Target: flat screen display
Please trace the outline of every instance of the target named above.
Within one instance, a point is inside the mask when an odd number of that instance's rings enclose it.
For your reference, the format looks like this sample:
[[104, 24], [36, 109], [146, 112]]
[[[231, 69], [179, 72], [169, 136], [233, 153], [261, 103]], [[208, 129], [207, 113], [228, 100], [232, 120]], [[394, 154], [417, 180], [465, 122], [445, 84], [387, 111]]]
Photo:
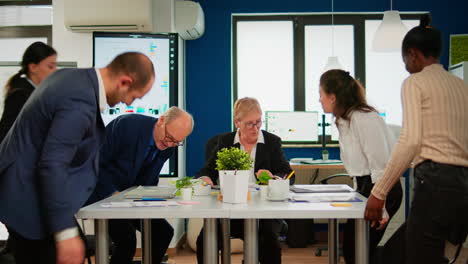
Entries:
[[318, 139], [318, 112], [312, 111], [308, 112], [278, 111], [268, 111], [265, 113], [266, 123], [266, 130], [280, 137], [284, 143], [317, 143]]

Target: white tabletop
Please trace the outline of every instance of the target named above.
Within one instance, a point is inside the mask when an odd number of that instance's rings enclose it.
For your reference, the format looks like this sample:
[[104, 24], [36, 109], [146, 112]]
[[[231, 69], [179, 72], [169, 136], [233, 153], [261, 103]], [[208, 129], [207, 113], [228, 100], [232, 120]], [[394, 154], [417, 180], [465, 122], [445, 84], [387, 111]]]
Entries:
[[329, 202], [323, 202], [319, 203], [315, 202], [304, 202], [270, 201], [261, 199], [259, 194], [252, 194], [252, 200], [247, 202], [246, 204], [232, 204], [230, 211], [230, 218], [237, 218], [241, 219], [250, 218], [260, 218], [264, 219], [269, 218], [279, 218], [283, 219], [292, 218], [313, 218], [317, 219], [344, 218], [363, 218], [367, 199], [358, 193], [354, 193], [355, 197], [363, 201], [361, 202], [337, 202], [332, 204], [348, 204], [352, 205], [348, 207], [335, 207]]
[[[342, 218], [363, 218], [367, 199], [358, 193], [353, 194], [363, 202], [344, 202], [352, 205], [347, 207], [336, 207], [331, 205], [337, 203], [323, 202], [304, 202], [270, 201], [261, 199], [259, 192], [252, 192], [252, 199], [244, 204], [231, 204], [218, 201], [216, 195], [202, 196], [193, 196], [193, 201], [198, 202], [200, 204], [171, 206], [161, 207], [144, 207], [112, 208], [102, 207], [102, 203], [125, 201], [129, 200], [123, 198], [123, 193], [118, 194], [83, 208], [77, 214], [77, 218], [98, 219], [138, 219], [161, 218], [232, 218], [236, 219], [257, 218], [261, 219], [270, 218], [279, 218], [283, 219], [292, 218], [313, 218], [317, 219]], [[170, 201], [181, 201], [179, 197]]]
[[[229, 217], [230, 204], [226, 204], [217, 200], [215, 195], [203, 196], [193, 196], [193, 201], [200, 203], [198, 204], [188, 205], [186, 204], [174, 206], [156, 207], [125, 207], [127, 208], [114, 207], [110, 208], [106, 207], [101, 207], [103, 203], [127, 201], [132, 201], [123, 197], [124, 192], [117, 195], [112, 196], [103, 200], [85, 207], [80, 210], [77, 214], [77, 218], [96, 219], [138, 219], [161, 218], [225, 218]], [[180, 202], [181, 198], [167, 200], [170, 201]]]

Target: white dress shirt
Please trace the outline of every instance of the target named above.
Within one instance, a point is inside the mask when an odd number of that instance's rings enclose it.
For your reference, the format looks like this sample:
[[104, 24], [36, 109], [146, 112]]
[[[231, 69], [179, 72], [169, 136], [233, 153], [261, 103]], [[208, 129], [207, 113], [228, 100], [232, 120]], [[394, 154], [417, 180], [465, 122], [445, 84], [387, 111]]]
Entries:
[[[249, 182], [251, 183], [253, 182], [254, 184], [257, 180], [255, 176], [255, 164], [256, 148], [258, 143], [262, 143], [263, 144], [265, 143], [264, 139], [263, 132], [260, 130], [258, 134], [257, 142], [254, 147], [253, 147], [251, 152], [250, 155], [253, 160], [253, 165], [251, 169], [249, 170], [251, 171], [250, 176]], [[239, 129], [238, 129], [235, 136], [234, 140], [234, 144], [239, 143], [240, 145], [240, 149], [245, 151], [245, 149], [241, 142], [240, 141]]]
[[101, 112], [105, 111], [107, 104], [107, 100], [104, 85], [102, 77], [98, 68], [95, 68], [97, 76], [98, 81], [99, 99], [99, 107]]
[[350, 115], [350, 121], [339, 119], [338, 124], [341, 159], [349, 176], [358, 176], [371, 175], [372, 183], [376, 183], [382, 175], [391, 153], [393, 147], [396, 142], [396, 138], [382, 118], [378, 113], [374, 112], [353, 111]]

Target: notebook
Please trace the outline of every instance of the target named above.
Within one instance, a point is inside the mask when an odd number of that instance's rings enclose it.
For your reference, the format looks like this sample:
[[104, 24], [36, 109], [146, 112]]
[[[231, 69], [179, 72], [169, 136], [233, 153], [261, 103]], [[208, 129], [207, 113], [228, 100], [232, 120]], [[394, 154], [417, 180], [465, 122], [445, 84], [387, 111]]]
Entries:
[[138, 186], [138, 187], [124, 194], [124, 198], [129, 199], [155, 198], [168, 199], [174, 198], [176, 193], [176, 188], [172, 186]]

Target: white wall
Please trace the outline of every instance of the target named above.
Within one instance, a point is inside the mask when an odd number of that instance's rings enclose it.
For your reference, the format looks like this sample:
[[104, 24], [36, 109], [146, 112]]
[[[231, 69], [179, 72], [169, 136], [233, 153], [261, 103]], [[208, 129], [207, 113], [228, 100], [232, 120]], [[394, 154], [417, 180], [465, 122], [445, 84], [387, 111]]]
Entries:
[[[64, 0], [53, 0], [53, 16], [52, 39], [53, 47], [58, 51], [58, 61], [76, 61], [80, 68], [92, 67], [92, 33], [74, 33], [68, 30], [64, 25]], [[156, 28], [158, 32], [175, 32], [174, 19], [174, 0], [153, 0], [153, 7], [155, 18]], [[184, 79], [185, 81], [184, 48], [185, 44], [183, 40], [179, 38], [179, 89], [178, 93], [179, 97], [179, 104], [183, 109], [185, 105], [185, 88]], [[174, 227], [174, 236], [169, 247], [173, 249], [185, 232], [184, 219], [168, 219], [169, 223]], [[179, 176], [185, 176], [185, 147], [179, 149], [179, 160], [178, 164]], [[91, 222], [86, 223], [86, 233], [94, 233], [94, 229]], [[160, 184], [168, 184], [176, 178], [164, 178], [160, 180]]]

